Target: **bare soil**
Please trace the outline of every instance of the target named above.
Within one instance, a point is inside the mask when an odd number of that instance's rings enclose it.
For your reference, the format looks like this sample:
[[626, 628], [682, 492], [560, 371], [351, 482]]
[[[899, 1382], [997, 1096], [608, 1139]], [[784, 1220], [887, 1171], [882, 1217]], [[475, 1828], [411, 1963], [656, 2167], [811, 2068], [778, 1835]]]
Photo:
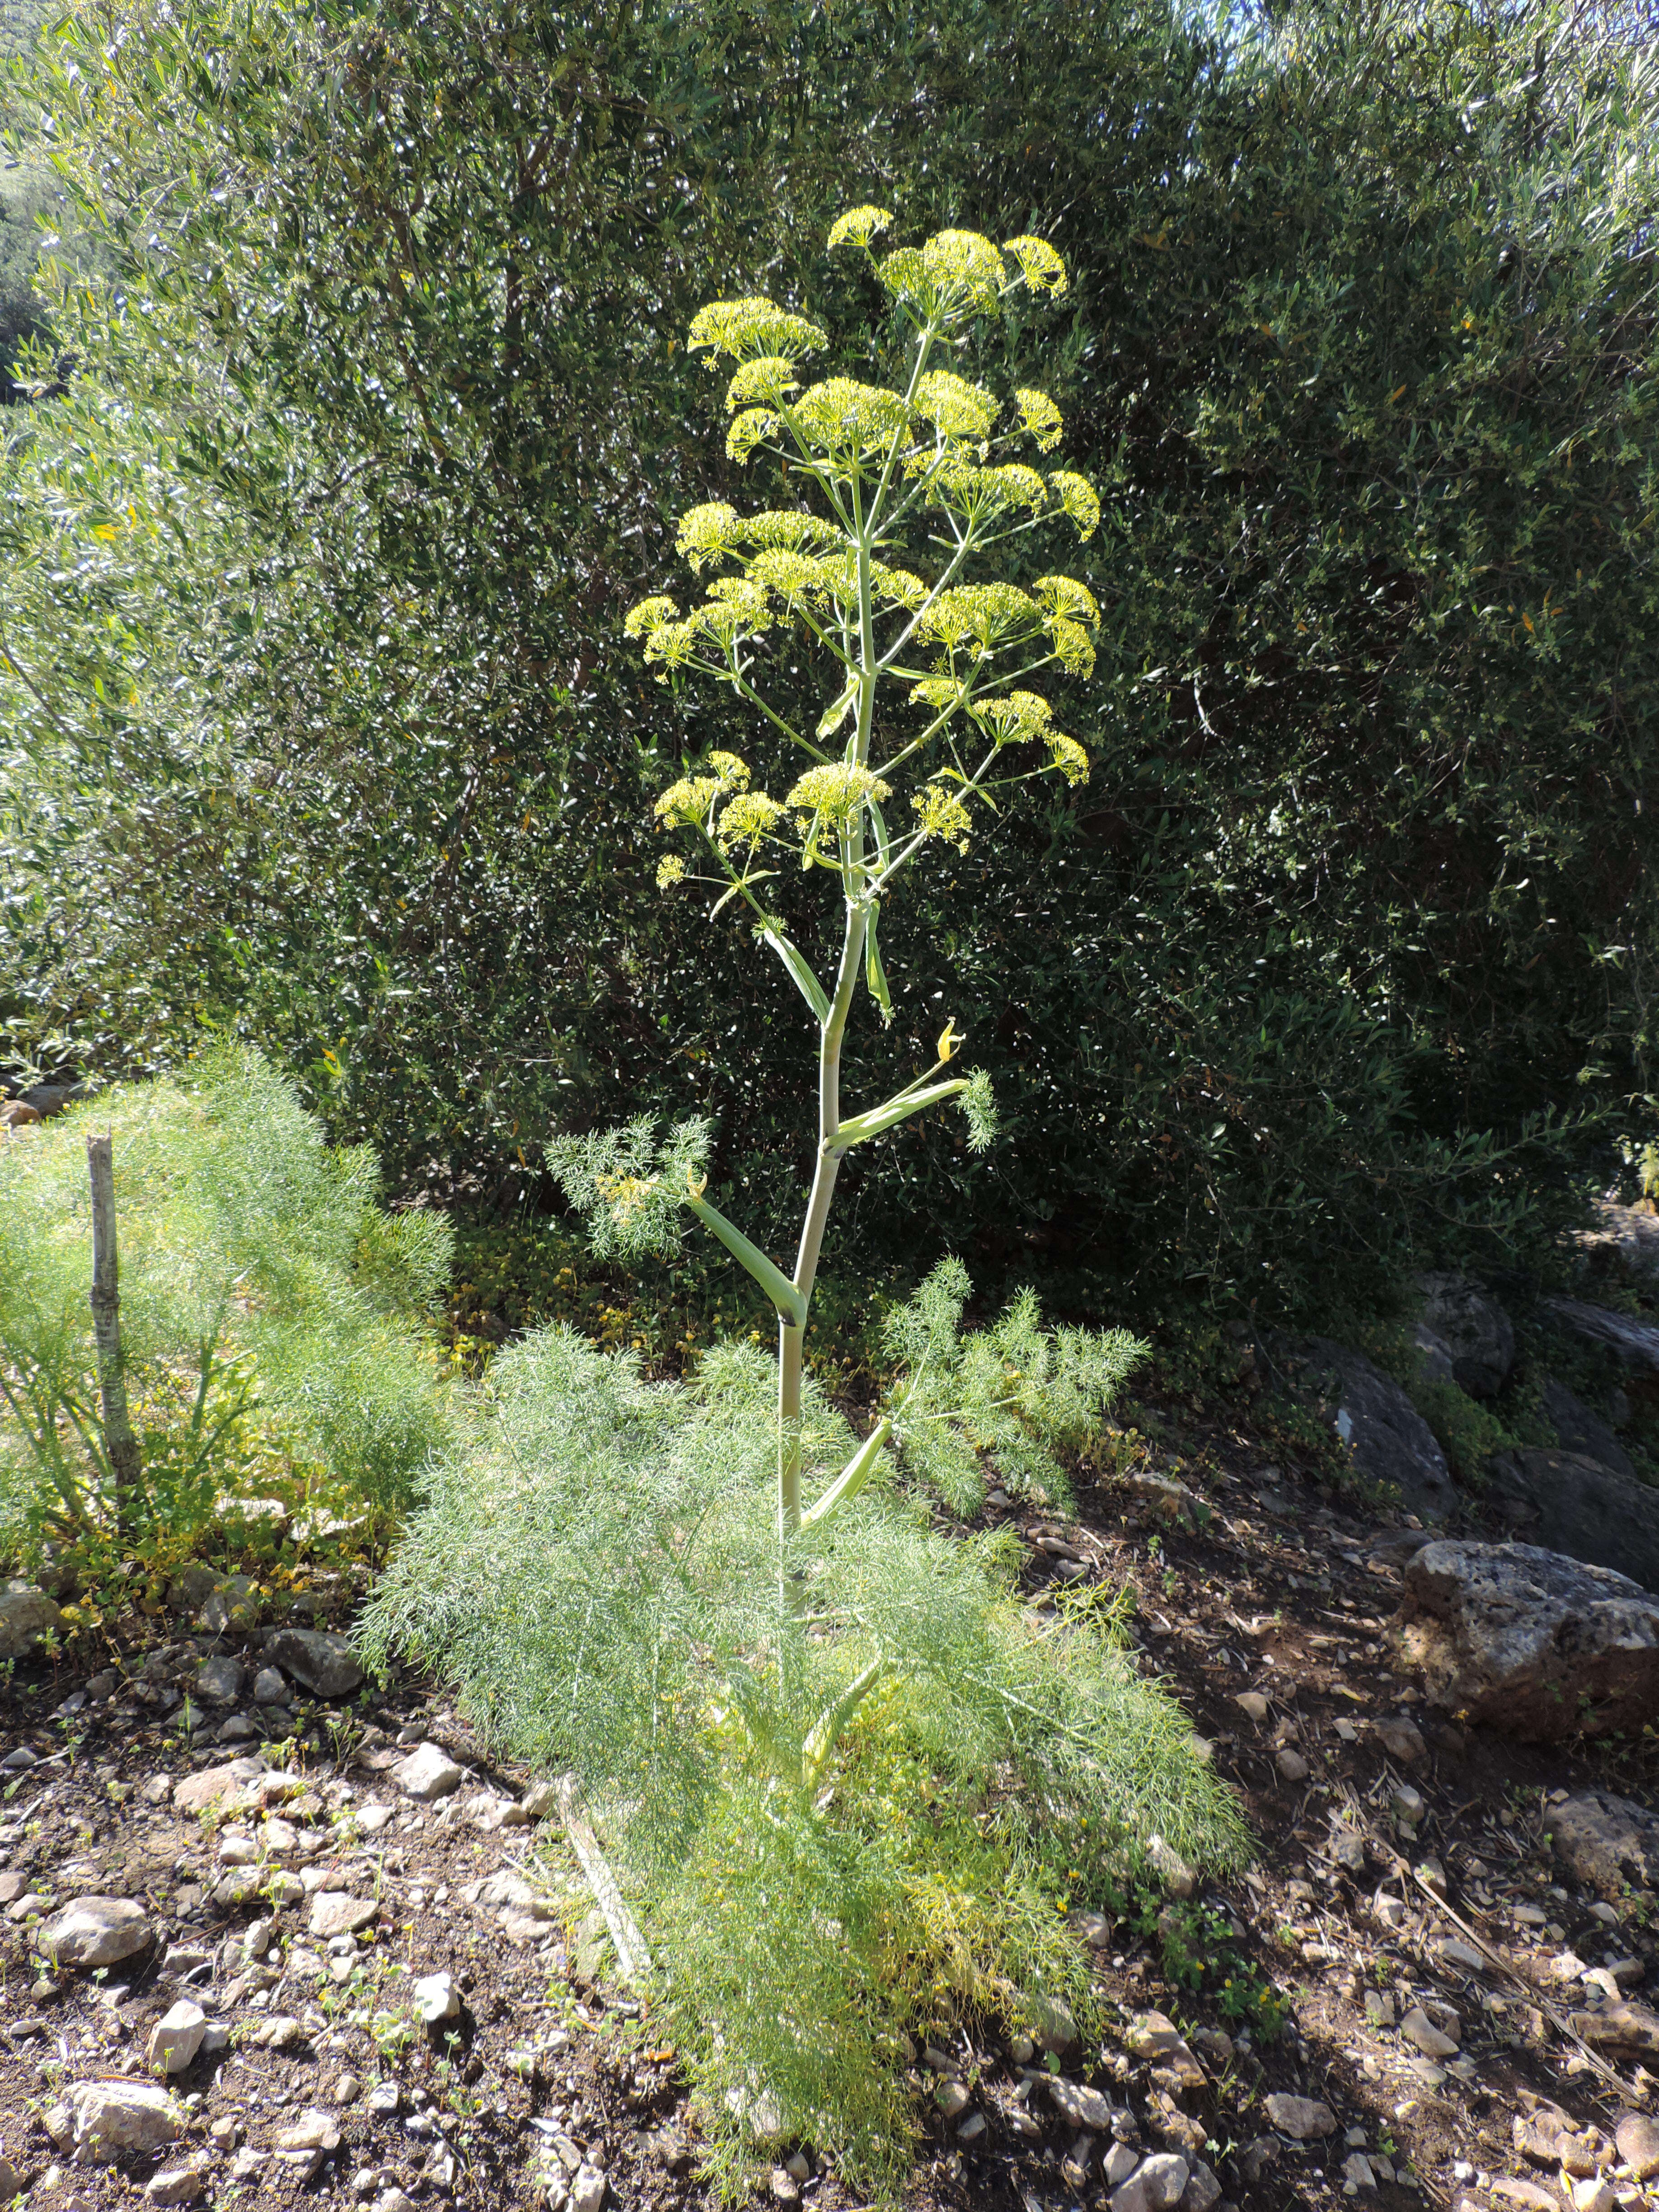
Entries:
[[[118, 1650], [19, 1662], [0, 1698], [4, 1750], [36, 1761], [0, 1775], [0, 2139], [36, 2207], [134, 2205], [155, 2173], [203, 2155], [205, 2203], [256, 2205], [373, 2203], [395, 2186], [422, 2203], [517, 2209], [545, 2200], [549, 2175], [577, 2156], [606, 2173], [610, 2203], [650, 2209], [711, 2204], [673, 2056], [584, 1943], [579, 1883], [552, 1821], [492, 1826], [534, 1778], [483, 1761], [467, 1729], [413, 1676], [336, 1716], [299, 1714], [308, 1733], [269, 1759], [304, 1778], [301, 1795], [270, 1808], [295, 1831], [295, 1846], [240, 1881], [219, 1856], [229, 1832], [170, 1802], [177, 1778], [259, 1747], [185, 1745], [164, 1677], [185, 1678], [210, 1650], [260, 1663], [258, 1648], [135, 1619]], [[1079, 1520], [1061, 1525], [1006, 1507], [1030, 1539], [1032, 1593], [1059, 1577], [1133, 1585], [1146, 1663], [1174, 1689], [1247, 1807], [1260, 1854], [1245, 1878], [1199, 1887], [1194, 1913], [1096, 1929], [1095, 1966], [1115, 2030], [1060, 2066], [1132, 2112], [1141, 2144], [1212, 2168], [1225, 2200], [1258, 2212], [1351, 2203], [1383, 2208], [1514, 2206], [1492, 2185], [1525, 2179], [1567, 2210], [1560, 2179], [1516, 2149], [1513, 2123], [1542, 2101], [1608, 2136], [1621, 2112], [1650, 2108], [1653, 2083], [1629, 2056], [1609, 2080], [1550, 2021], [1573, 2000], [1565, 1977], [1618, 1965], [1620, 1989], [1639, 1996], [1655, 1975], [1648, 1899], [1605, 1905], [1562, 1875], [1547, 1843], [1553, 1796], [1592, 1784], [1653, 1802], [1650, 1741], [1528, 1747], [1427, 1711], [1393, 1663], [1388, 1632], [1413, 1532], [1378, 1523], [1265, 1457], [1249, 1433], [1178, 1408], [1159, 1450], [1202, 1498], [1201, 1529], [1165, 1522], [1159, 1507], [1114, 1486], [1087, 1492]], [[1058, 2112], [1041, 2058], [945, 2021], [918, 2024], [921, 2150], [908, 2201], [917, 2211], [1105, 2205], [1107, 2133], [1083, 2134]], [[65, 2164], [46, 2120], [75, 2083], [144, 2074], [150, 2027], [180, 1996], [193, 1996], [232, 2039], [174, 2079], [185, 2130], [170, 2151], [101, 2168]], [[154, 1947], [102, 1972], [44, 1972], [30, 1938], [46, 1905], [88, 1893], [137, 1900], [155, 1919]], [[463, 1790], [431, 1807], [410, 1804], [392, 1775], [403, 1740], [437, 1741], [469, 1771]], [[307, 1882], [376, 1905], [349, 1959], [307, 1936]], [[267, 1965], [248, 1960], [246, 1931], [271, 1905], [235, 1894], [279, 1865], [295, 1886]], [[1155, 2009], [1182, 2030], [1205, 2081], [1133, 2054], [1133, 2021]], [[836, 2212], [857, 2201], [805, 2148], [806, 2178], [760, 2174], [759, 2192]], [[479, 1883], [519, 1867], [569, 1905], [557, 1921], [478, 1898]], [[437, 2029], [409, 2027], [409, 1975], [452, 1974], [463, 2010]], [[272, 2148], [306, 2112], [325, 2112], [339, 2136], [313, 2176]], [[1272, 2125], [1264, 2101], [1275, 2092], [1322, 2101], [1335, 2127], [1301, 2142]], [[1397, 2025], [1414, 2005], [1456, 2030], [1457, 2051], [1431, 2062]], [[942, 2063], [971, 2101], [948, 2122], [930, 2094]], [[122, 1679], [112, 1694], [59, 1710], [112, 1663]], [[332, 1577], [334, 1625], [349, 1626], [351, 1585]], [[1276, 2036], [1255, 2001], [1271, 1990], [1285, 2008]], [[1423, 1800], [1413, 1826], [1395, 1810], [1402, 1788]], [[1647, 2200], [1607, 2160], [1616, 2198]]]

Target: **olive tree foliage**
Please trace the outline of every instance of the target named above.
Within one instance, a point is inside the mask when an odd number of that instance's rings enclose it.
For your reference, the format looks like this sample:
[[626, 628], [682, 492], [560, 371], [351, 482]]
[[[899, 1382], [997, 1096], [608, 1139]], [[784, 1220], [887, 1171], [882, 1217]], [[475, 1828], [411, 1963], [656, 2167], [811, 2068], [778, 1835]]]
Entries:
[[[56, 197], [53, 175], [31, 146], [13, 152], [0, 145], [0, 404], [14, 397], [10, 370], [21, 343], [39, 331], [41, 324], [40, 306], [31, 283], [40, 236], [38, 220]], [[43, 0], [0, 0], [0, 64], [32, 51], [38, 24], [46, 12]], [[0, 114], [3, 114], [3, 94], [0, 94]]]
[[[787, 1020], [732, 1033], [748, 940], [658, 902], [641, 800], [720, 739], [708, 695], [687, 685], [665, 703], [613, 641], [617, 615], [653, 586], [679, 513], [732, 494], [737, 463], [704, 451], [682, 331], [699, 301], [776, 289], [855, 179], [919, 225], [1048, 238], [1071, 270], [1045, 377], [1104, 519], [1073, 568], [1101, 608], [1101, 676], [1063, 720], [1107, 771], [948, 858], [884, 923], [899, 1042], [925, 1049], [945, 1000], [1001, 1006], [975, 1051], [993, 1076], [1018, 1067], [1016, 1138], [981, 1176], [943, 1126], [893, 1158], [906, 1243], [948, 1216], [983, 1257], [1085, 1255], [1146, 1281], [1283, 1301], [1431, 1249], [1515, 1252], [1602, 1122], [1649, 1112], [1653, 952], [1655, 92], [1649, 40], [1619, 10], [1304, 4], [1210, 20], [1150, 5], [954, 5], [930, 10], [532, 12], [136, 11], [118, 42], [88, 13], [49, 39], [23, 121], [50, 137], [118, 278], [59, 292], [54, 317], [81, 376], [65, 398], [26, 412], [4, 483], [8, 637], [5, 1010], [30, 1051], [60, 1036], [98, 1065], [164, 1060], [205, 1019], [270, 1036], [343, 1132], [373, 1136], [404, 1176], [434, 1161], [537, 1166], [532, 1132], [672, 1109], [689, 1067], [721, 1128], [710, 1194], [763, 1209], [784, 1185], [803, 1097]], [[80, 490], [88, 473], [143, 516], [162, 489], [174, 513], [109, 628], [106, 571], [142, 548]], [[1019, 316], [973, 338], [963, 373], [1024, 380]], [[823, 270], [849, 376], [869, 371], [852, 276]], [[815, 957], [804, 885], [783, 885], [777, 907]], [[802, 714], [823, 672], [811, 652], [797, 662]]]

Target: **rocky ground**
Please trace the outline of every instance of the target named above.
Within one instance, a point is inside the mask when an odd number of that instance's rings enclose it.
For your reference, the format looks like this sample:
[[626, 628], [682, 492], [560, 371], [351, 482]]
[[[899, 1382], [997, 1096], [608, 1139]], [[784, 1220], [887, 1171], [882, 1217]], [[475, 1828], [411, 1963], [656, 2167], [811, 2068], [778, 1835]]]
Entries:
[[[1085, 2048], [1055, 2019], [1048, 2053], [947, 2019], [918, 2024], [916, 2206], [1165, 2212], [1331, 2204], [1597, 2212], [1646, 2202], [1659, 2161], [1651, 1895], [1659, 1845], [1636, 1808], [1653, 1784], [1651, 1729], [1541, 1745], [1450, 1719], [1424, 1698], [1425, 1633], [1456, 1643], [1455, 1607], [1434, 1613], [1422, 1529], [1362, 1516], [1272, 1463], [1248, 1432], [1181, 1416], [1134, 1485], [1091, 1491], [1076, 1522], [1039, 1522], [994, 1497], [1028, 1537], [1032, 1595], [1085, 1577], [1134, 1585], [1146, 1662], [1170, 1682], [1248, 1808], [1261, 1852], [1238, 1882], [1203, 1885], [1170, 1862], [1163, 1906], [1081, 1922], [1112, 2027]], [[546, 1785], [482, 1759], [468, 1730], [418, 1679], [365, 1686], [341, 1640], [362, 1585], [331, 1575], [276, 1629], [246, 1625], [240, 1589], [192, 1584], [171, 1632], [136, 1631], [92, 1668], [27, 1655], [4, 1686], [1, 1777], [0, 2186], [44, 2212], [133, 2203], [635, 2207], [702, 2206], [696, 2127], [648, 2011], [615, 1983], [602, 1924]], [[805, 2145], [777, 2144], [760, 2168], [759, 2195], [836, 2212], [855, 2202]]]

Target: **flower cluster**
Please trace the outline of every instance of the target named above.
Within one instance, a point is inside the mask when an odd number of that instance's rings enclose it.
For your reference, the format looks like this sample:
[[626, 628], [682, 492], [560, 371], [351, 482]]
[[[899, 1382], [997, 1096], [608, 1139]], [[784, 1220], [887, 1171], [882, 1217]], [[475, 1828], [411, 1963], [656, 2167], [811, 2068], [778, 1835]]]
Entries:
[[1058, 408], [1049, 396], [1035, 389], [1018, 388], [1015, 394], [1024, 428], [1035, 440], [1040, 451], [1049, 452], [1058, 445], [1063, 431], [1063, 419]]
[[989, 435], [1000, 408], [994, 394], [951, 372], [934, 371], [921, 377], [917, 383], [914, 403], [916, 414], [925, 421], [931, 422], [942, 437], [983, 440]]
[[936, 778], [913, 796], [911, 803], [919, 817], [922, 835], [956, 843], [960, 853], [966, 854], [972, 823], [969, 811], [960, 794], [950, 784]]
[[791, 362], [805, 353], [821, 349], [828, 343], [826, 333], [818, 326], [780, 307], [764, 296], [752, 296], [737, 300], [709, 303], [694, 317], [688, 339], [689, 350], [705, 349], [743, 362], [780, 357]]
[[880, 803], [890, 796], [890, 787], [867, 768], [842, 762], [811, 769], [800, 776], [787, 795], [787, 806], [803, 811], [799, 825], [805, 831], [811, 824], [807, 817], [816, 817], [819, 822], [842, 826], [866, 802]]
[[[802, 389], [799, 360], [828, 343], [818, 325], [762, 296], [714, 302], [694, 319], [690, 345], [730, 361], [727, 453], [740, 462], [774, 440], [793, 453], [797, 478], [823, 486], [834, 515], [780, 508], [744, 516], [726, 500], [695, 505], [680, 520], [677, 548], [695, 575], [714, 568], [702, 602], [684, 613], [665, 595], [642, 599], [623, 623], [660, 675], [693, 665], [755, 697], [744, 641], [799, 623], [847, 672], [839, 697], [803, 739], [835, 740], [866, 701], [858, 658], [866, 612], [903, 625], [884, 634], [883, 671], [919, 647], [928, 674], [903, 669], [912, 700], [933, 716], [919, 744], [951, 726], [988, 740], [992, 757], [1016, 745], [1045, 747], [1048, 769], [1078, 784], [1090, 773], [1085, 747], [1054, 725], [1049, 702], [1016, 680], [1046, 660], [1079, 675], [1092, 668], [1101, 615], [1088, 586], [1063, 574], [1043, 577], [1024, 590], [1004, 580], [927, 582], [874, 555], [895, 538], [854, 532], [842, 487], [894, 485], [900, 514], [917, 501], [947, 512], [956, 537], [988, 546], [1047, 516], [1065, 515], [1085, 539], [1100, 526], [1099, 495], [1082, 475], [1004, 458], [1014, 439], [1029, 438], [1040, 456], [1054, 452], [1064, 432], [1063, 415], [1046, 391], [1022, 386], [1012, 393], [1018, 422], [999, 434], [1001, 402], [989, 387], [926, 361], [926, 347], [972, 314], [995, 311], [1017, 286], [1054, 296], [1066, 289], [1064, 263], [1044, 240], [1023, 236], [999, 246], [977, 232], [954, 230], [877, 258], [872, 246], [891, 225], [884, 209], [853, 209], [833, 226], [830, 244], [860, 247], [896, 307], [926, 331], [918, 375], [907, 393], [836, 374]], [[866, 713], [846, 758], [807, 769], [781, 800], [750, 787], [746, 765], [720, 752], [656, 800], [659, 822], [701, 830], [736, 887], [763, 881], [750, 863], [792, 816], [808, 865], [842, 866], [844, 833], [864, 806], [878, 811], [891, 788], [864, 759], [871, 733]], [[981, 782], [960, 754], [910, 797], [916, 824], [901, 845], [940, 840], [966, 851]], [[658, 869], [664, 887], [685, 879], [685, 864], [670, 855]], [[884, 870], [891, 848], [878, 810], [874, 825]]]
[[[946, 230], [931, 238], [920, 248], [902, 248], [886, 255], [876, 266], [876, 274], [895, 300], [920, 319], [950, 324], [977, 313], [996, 311], [1009, 291], [1022, 284], [1031, 291], [1055, 296], [1066, 290], [1067, 279], [1063, 258], [1048, 241], [1026, 234], [1006, 241], [1000, 249], [977, 231]], [[847, 212], [832, 227], [827, 241], [831, 250], [852, 243], [870, 252], [872, 240], [891, 226], [889, 210], [868, 204]]]
[[714, 773], [678, 781], [659, 795], [653, 811], [663, 827], [706, 824], [713, 808], [722, 798], [747, 790], [750, 778], [750, 769], [739, 757], [727, 751], [717, 750], [711, 754], [708, 765]]
[[717, 845], [728, 855], [736, 848], [745, 844], [751, 856], [759, 842], [786, 811], [783, 806], [763, 792], [746, 792], [731, 800], [721, 811], [714, 834]]

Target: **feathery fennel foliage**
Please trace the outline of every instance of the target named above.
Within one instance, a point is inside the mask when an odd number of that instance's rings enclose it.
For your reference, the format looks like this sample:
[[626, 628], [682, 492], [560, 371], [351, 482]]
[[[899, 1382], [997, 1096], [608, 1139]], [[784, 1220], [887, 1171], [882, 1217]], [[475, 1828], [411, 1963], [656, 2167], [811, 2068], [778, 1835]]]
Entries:
[[368, 1150], [331, 1151], [290, 1085], [252, 1051], [228, 1047], [202, 1056], [179, 1077], [116, 1087], [0, 1147], [0, 1514], [11, 1538], [92, 1533], [105, 1522], [107, 1501], [89, 1308], [91, 1233], [85, 1139], [89, 1130], [113, 1133], [124, 1367], [143, 1449], [137, 1532], [182, 1534], [210, 1514], [224, 1458], [251, 1423], [333, 1494], [387, 1508], [406, 1502], [422, 1464], [443, 1437], [445, 1417], [432, 1365], [422, 1357], [419, 1325], [448, 1272], [449, 1231], [434, 1216], [381, 1210], [377, 1168]]
[[[1087, 1977], [1040, 1870], [1057, 1853], [1080, 1866], [1158, 1833], [1200, 1863], [1237, 1859], [1244, 1837], [1237, 1808], [1200, 1759], [1179, 1708], [1137, 1674], [1105, 1615], [1085, 1603], [1045, 1620], [1017, 1595], [1018, 1539], [941, 1530], [884, 1449], [836, 1514], [779, 1541], [774, 1365], [751, 1344], [716, 1346], [686, 1383], [648, 1382], [635, 1364], [556, 1326], [504, 1351], [475, 1401], [466, 1441], [439, 1465], [362, 1632], [372, 1659], [401, 1648], [434, 1666], [494, 1743], [580, 1778], [605, 1824], [663, 1972], [663, 1995], [714, 2138], [734, 2158], [758, 2116], [831, 2149], [872, 2186], [896, 2176], [910, 2136], [896, 2029], [929, 2017], [939, 1997], [1016, 2016], [1039, 1993], [1087, 2008]], [[894, 1320], [900, 1451], [925, 1437], [956, 1495], [982, 1449], [1001, 1478], [1063, 1492], [1062, 1465], [1139, 1349], [1125, 1339], [1046, 1335], [1029, 1297], [981, 1336], [960, 1335], [961, 1271], [947, 1265]], [[799, 1435], [805, 1478], [821, 1487], [856, 1449], [849, 1427], [806, 1379]], [[901, 1409], [920, 1374], [963, 1410], [914, 1425]]]

